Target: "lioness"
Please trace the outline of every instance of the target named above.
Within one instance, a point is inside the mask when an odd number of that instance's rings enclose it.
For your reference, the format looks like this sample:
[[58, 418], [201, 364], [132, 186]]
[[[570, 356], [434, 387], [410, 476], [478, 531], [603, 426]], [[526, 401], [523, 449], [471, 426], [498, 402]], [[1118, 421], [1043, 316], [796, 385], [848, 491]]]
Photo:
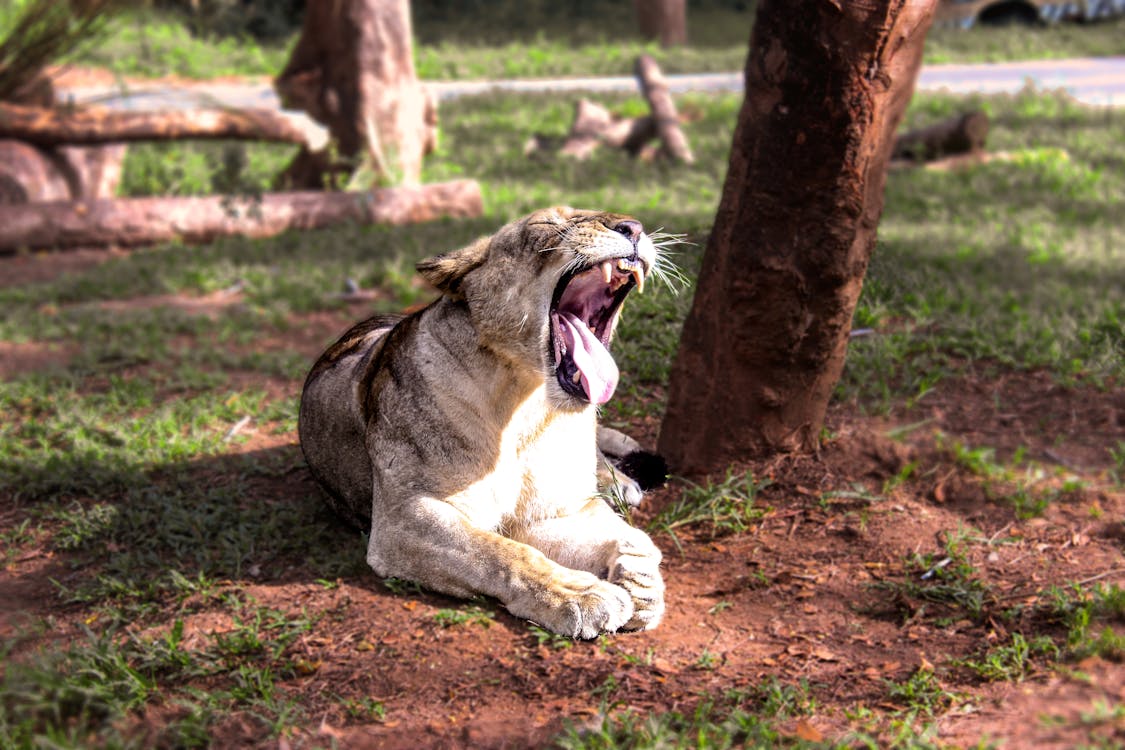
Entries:
[[[379, 576], [404, 578], [454, 596], [492, 595], [511, 612], [570, 637], [591, 638], [602, 632], [656, 627], [664, 611], [661, 553], [645, 533], [627, 523], [597, 495], [596, 405], [606, 403], [617, 385], [618, 369], [607, 349], [624, 299], [632, 288], [641, 287], [656, 262], [656, 247], [636, 219], [607, 213], [554, 207], [531, 214], [464, 248], [420, 262], [417, 270], [443, 294], [435, 303], [409, 316], [377, 316], [356, 325], [320, 357], [305, 381], [299, 420], [300, 441], [310, 469], [339, 513], [370, 530], [366, 560]], [[623, 435], [609, 431], [604, 442], [622, 452]]]

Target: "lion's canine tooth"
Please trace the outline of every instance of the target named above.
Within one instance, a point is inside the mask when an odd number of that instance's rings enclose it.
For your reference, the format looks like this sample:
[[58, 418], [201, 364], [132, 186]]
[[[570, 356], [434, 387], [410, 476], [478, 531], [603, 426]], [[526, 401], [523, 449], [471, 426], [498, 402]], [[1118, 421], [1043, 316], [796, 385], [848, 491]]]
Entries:
[[612, 263], [610, 260], [606, 260], [601, 264], [601, 268], [605, 283], [608, 285], [611, 281], [613, 272]]
[[643, 294], [644, 288], [644, 275], [642, 269], [637, 267], [632, 270], [633, 276], [634, 276], [639, 294]]
[[580, 381], [581, 377], [581, 371], [575, 371], [574, 375], [572, 377], [572, 382], [577, 383]]

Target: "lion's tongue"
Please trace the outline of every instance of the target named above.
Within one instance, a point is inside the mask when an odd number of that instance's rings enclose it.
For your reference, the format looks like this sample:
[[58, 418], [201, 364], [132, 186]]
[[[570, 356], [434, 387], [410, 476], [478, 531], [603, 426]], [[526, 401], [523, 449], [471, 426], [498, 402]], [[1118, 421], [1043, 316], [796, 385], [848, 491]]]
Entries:
[[582, 320], [568, 313], [563, 313], [559, 316], [567, 350], [571, 355], [581, 376], [581, 383], [591, 403], [598, 405], [608, 402], [614, 391], [619, 377], [619, 372], [616, 364], [607, 350], [590, 330]]

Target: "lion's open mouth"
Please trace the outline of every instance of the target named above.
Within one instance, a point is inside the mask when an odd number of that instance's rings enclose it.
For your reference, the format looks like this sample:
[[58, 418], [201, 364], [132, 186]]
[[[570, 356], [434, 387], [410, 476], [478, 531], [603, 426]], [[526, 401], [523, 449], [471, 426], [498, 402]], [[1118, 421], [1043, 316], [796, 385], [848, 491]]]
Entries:
[[604, 404], [613, 395], [618, 379], [618, 367], [607, 349], [622, 302], [635, 285], [643, 290], [644, 270], [642, 262], [635, 257], [607, 260], [581, 271], [564, 276], [556, 289], [550, 312], [552, 348], [557, 379], [563, 390], [572, 395], [584, 398], [594, 404]]

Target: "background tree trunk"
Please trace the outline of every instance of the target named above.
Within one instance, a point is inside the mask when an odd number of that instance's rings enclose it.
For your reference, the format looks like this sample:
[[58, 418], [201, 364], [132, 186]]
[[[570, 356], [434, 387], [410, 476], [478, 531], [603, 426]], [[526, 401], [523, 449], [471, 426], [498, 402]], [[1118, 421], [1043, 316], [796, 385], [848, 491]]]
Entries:
[[937, 0], [874, 0], [864, 3], [831, 3], [820, 0], [764, 0], [760, 4], [746, 67], [746, 92], [734, 138], [723, 194], [670, 380], [668, 403], [658, 447], [678, 473], [713, 470], [736, 459], [782, 451], [810, 451], [816, 449], [829, 398], [842, 370], [854, 306], [859, 296], [882, 209], [886, 168], [897, 126], [910, 99]]
[[398, 184], [416, 184], [420, 179], [422, 156], [434, 147], [436, 112], [433, 101], [417, 79], [413, 61], [410, 8], [408, 0], [335, 0], [308, 3], [302, 33], [283, 72], [275, 81], [275, 87], [287, 107], [305, 110], [316, 120], [328, 127], [342, 157], [368, 157], [380, 181]]
[[634, 0], [634, 7], [639, 29], [643, 38], [659, 40], [663, 47], [667, 47], [686, 44], [687, 40], [686, 21], [686, 0]]

